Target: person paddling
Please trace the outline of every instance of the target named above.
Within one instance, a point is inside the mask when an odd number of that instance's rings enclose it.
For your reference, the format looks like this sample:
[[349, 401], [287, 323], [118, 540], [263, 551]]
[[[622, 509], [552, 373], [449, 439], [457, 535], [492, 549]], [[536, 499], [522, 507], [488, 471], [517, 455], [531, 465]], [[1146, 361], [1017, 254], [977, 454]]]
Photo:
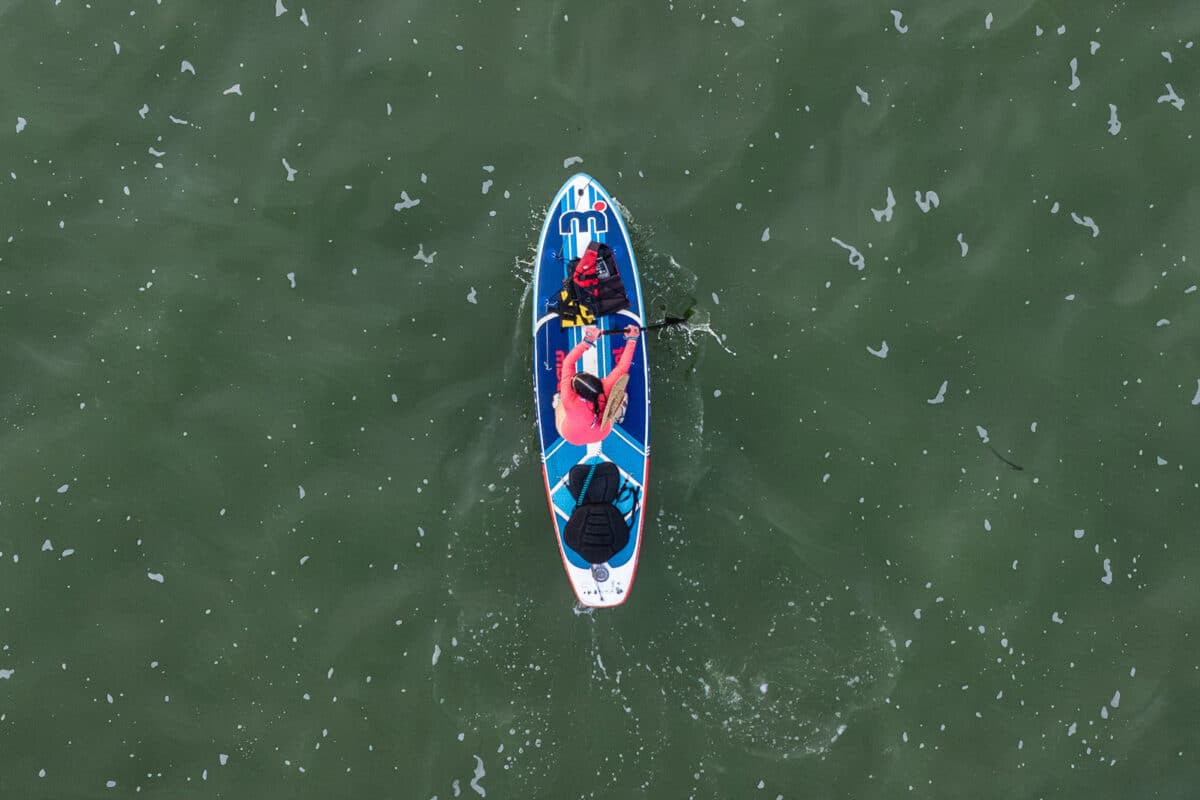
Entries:
[[576, 365], [587, 349], [594, 347], [602, 332], [595, 326], [584, 327], [583, 340], [568, 353], [563, 361], [555, 405], [556, 428], [561, 436], [572, 444], [581, 445], [598, 442], [605, 438], [612, 429], [613, 423], [611, 416], [604, 425], [606, 400], [611, 396], [613, 388], [622, 377], [627, 375], [636, 351], [636, 341], [641, 333], [638, 325], [629, 325], [623, 330], [626, 344], [614, 369], [602, 380], [597, 376], [586, 371], [576, 372]]

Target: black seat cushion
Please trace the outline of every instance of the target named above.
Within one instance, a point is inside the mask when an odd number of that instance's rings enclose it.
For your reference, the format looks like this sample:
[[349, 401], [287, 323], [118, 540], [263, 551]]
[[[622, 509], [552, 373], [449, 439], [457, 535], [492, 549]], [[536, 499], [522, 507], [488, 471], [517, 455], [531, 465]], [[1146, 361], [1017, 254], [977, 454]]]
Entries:
[[592, 565], [606, 562], [628, 544], [630, 536], [629, 528], [619, 510], [610, 503], [578, 505], [569, 520], [564, 531], [564, 542]]
[[[620, 511], [614, 504], [620, 489], [621, 479], [618, 468], [612, 462], [601, 462], [594, 465], [577, 465], [571, 469], [568, 479], [569, 491], [578, 501], [563, 532], [565, 544], [591, 564], [605, 563], [628, 544], [630, 536], [629, 527]], [[579, 497], [590, 471], [592, 475], [585, 497]]]

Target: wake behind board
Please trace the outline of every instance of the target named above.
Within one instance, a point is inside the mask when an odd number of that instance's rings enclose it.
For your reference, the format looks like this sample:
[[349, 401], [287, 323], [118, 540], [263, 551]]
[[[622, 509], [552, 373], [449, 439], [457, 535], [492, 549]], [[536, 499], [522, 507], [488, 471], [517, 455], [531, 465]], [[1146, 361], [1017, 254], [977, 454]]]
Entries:
[[[533, 283], [533, 372], [539, 443], [544, 480], [556, 539], [566, 573], [580, 604], [591, 607], [617, 606], [626, 600], [634, 580], [644, 529], [647, 473], [649, 464], [649, 378], [645, 336], [628, 343], [618, 336], [602, 336], [596, 346], [585, 353], [579, 367], [603, 378], [613, 369], [624, 346], [637, 347], [625, 388], [628, 401], [623, 417], [600, 443], [576, 446], [562, 439], [556, 430], [554, 405], [562, 359], [582, 338], [583, 326], [565, 326], [553, 309], [573, 258], [579, 258], [593, 241], [611, 247], [630, 307], [595, 320], [601, 329], [645, 324], [642, 292], [630, 238], [620, 213], [607, 192], [591, 176], [581, 173], [569, 178], [552, 201], [538, 244]], [[578, 550], [569, 545], [565, 533], [580, 490], [587, 487], [586, 500], [608, 497], [628, 529], [628, 541], [617, 540], [613, 552], [581, 546]], [[594, 479], [590, 484], [582, 477], [590, 472]]]

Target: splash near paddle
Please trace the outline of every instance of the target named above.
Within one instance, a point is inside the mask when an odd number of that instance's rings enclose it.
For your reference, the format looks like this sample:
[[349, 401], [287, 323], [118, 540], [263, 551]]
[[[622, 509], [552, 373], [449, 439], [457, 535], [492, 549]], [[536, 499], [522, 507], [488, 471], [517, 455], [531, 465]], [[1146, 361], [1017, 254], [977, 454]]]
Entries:
[[646, 481], [649, 463], [649, 376], [645, 337], [627, 341], [615, 336], [604, 336], [584, 351], [577, 368], [603, 379], [615, 369], [626, 347], [636, 348], [626, 377], [618, 378], [596, 423], [598, 432], [613, 426], [599, 441], [574, 445], [561, 436], [555, 417], [555, 405], [564, 358], [583, 340], [584, 325], [621, 329], [629, 325], [645, 326], [642, 291], [630, 239], [620, 213], [607, 192], [590, 176], [580, 173], [569, 178], [552, 201], [539, 239], [533, 282], [533, 376], [541, 463], [554, 532], [568, 579], [581, 605], [592, 607], [617, 606], [627, 599], [635, 577], [645, 521]]

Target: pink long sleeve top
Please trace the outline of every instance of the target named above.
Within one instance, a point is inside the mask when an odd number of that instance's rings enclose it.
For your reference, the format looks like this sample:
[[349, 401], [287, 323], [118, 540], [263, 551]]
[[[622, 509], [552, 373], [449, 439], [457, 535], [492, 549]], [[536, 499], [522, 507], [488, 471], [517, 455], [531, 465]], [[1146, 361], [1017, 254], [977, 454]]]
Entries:
[[[602, 427], [596, 419], [591, 403], [579, 396], [572, 386], [572, 379], [577, 371], [576, 366], [586, 349], [594, 345], [584, 341], [575, 346], [566, 356], [562, 365], [559, 383], [560, 403], [565, 413], [559, 428], [560, 434], [571, 444], [582, 445], [601, 441], [612, 429], [612, 424]], [[616, 382], [621, 376], [627, 374], [636, 351], [636, 341], [627, 341], [614, 368], [603, 380], [603, 398], [607, 398]]]

